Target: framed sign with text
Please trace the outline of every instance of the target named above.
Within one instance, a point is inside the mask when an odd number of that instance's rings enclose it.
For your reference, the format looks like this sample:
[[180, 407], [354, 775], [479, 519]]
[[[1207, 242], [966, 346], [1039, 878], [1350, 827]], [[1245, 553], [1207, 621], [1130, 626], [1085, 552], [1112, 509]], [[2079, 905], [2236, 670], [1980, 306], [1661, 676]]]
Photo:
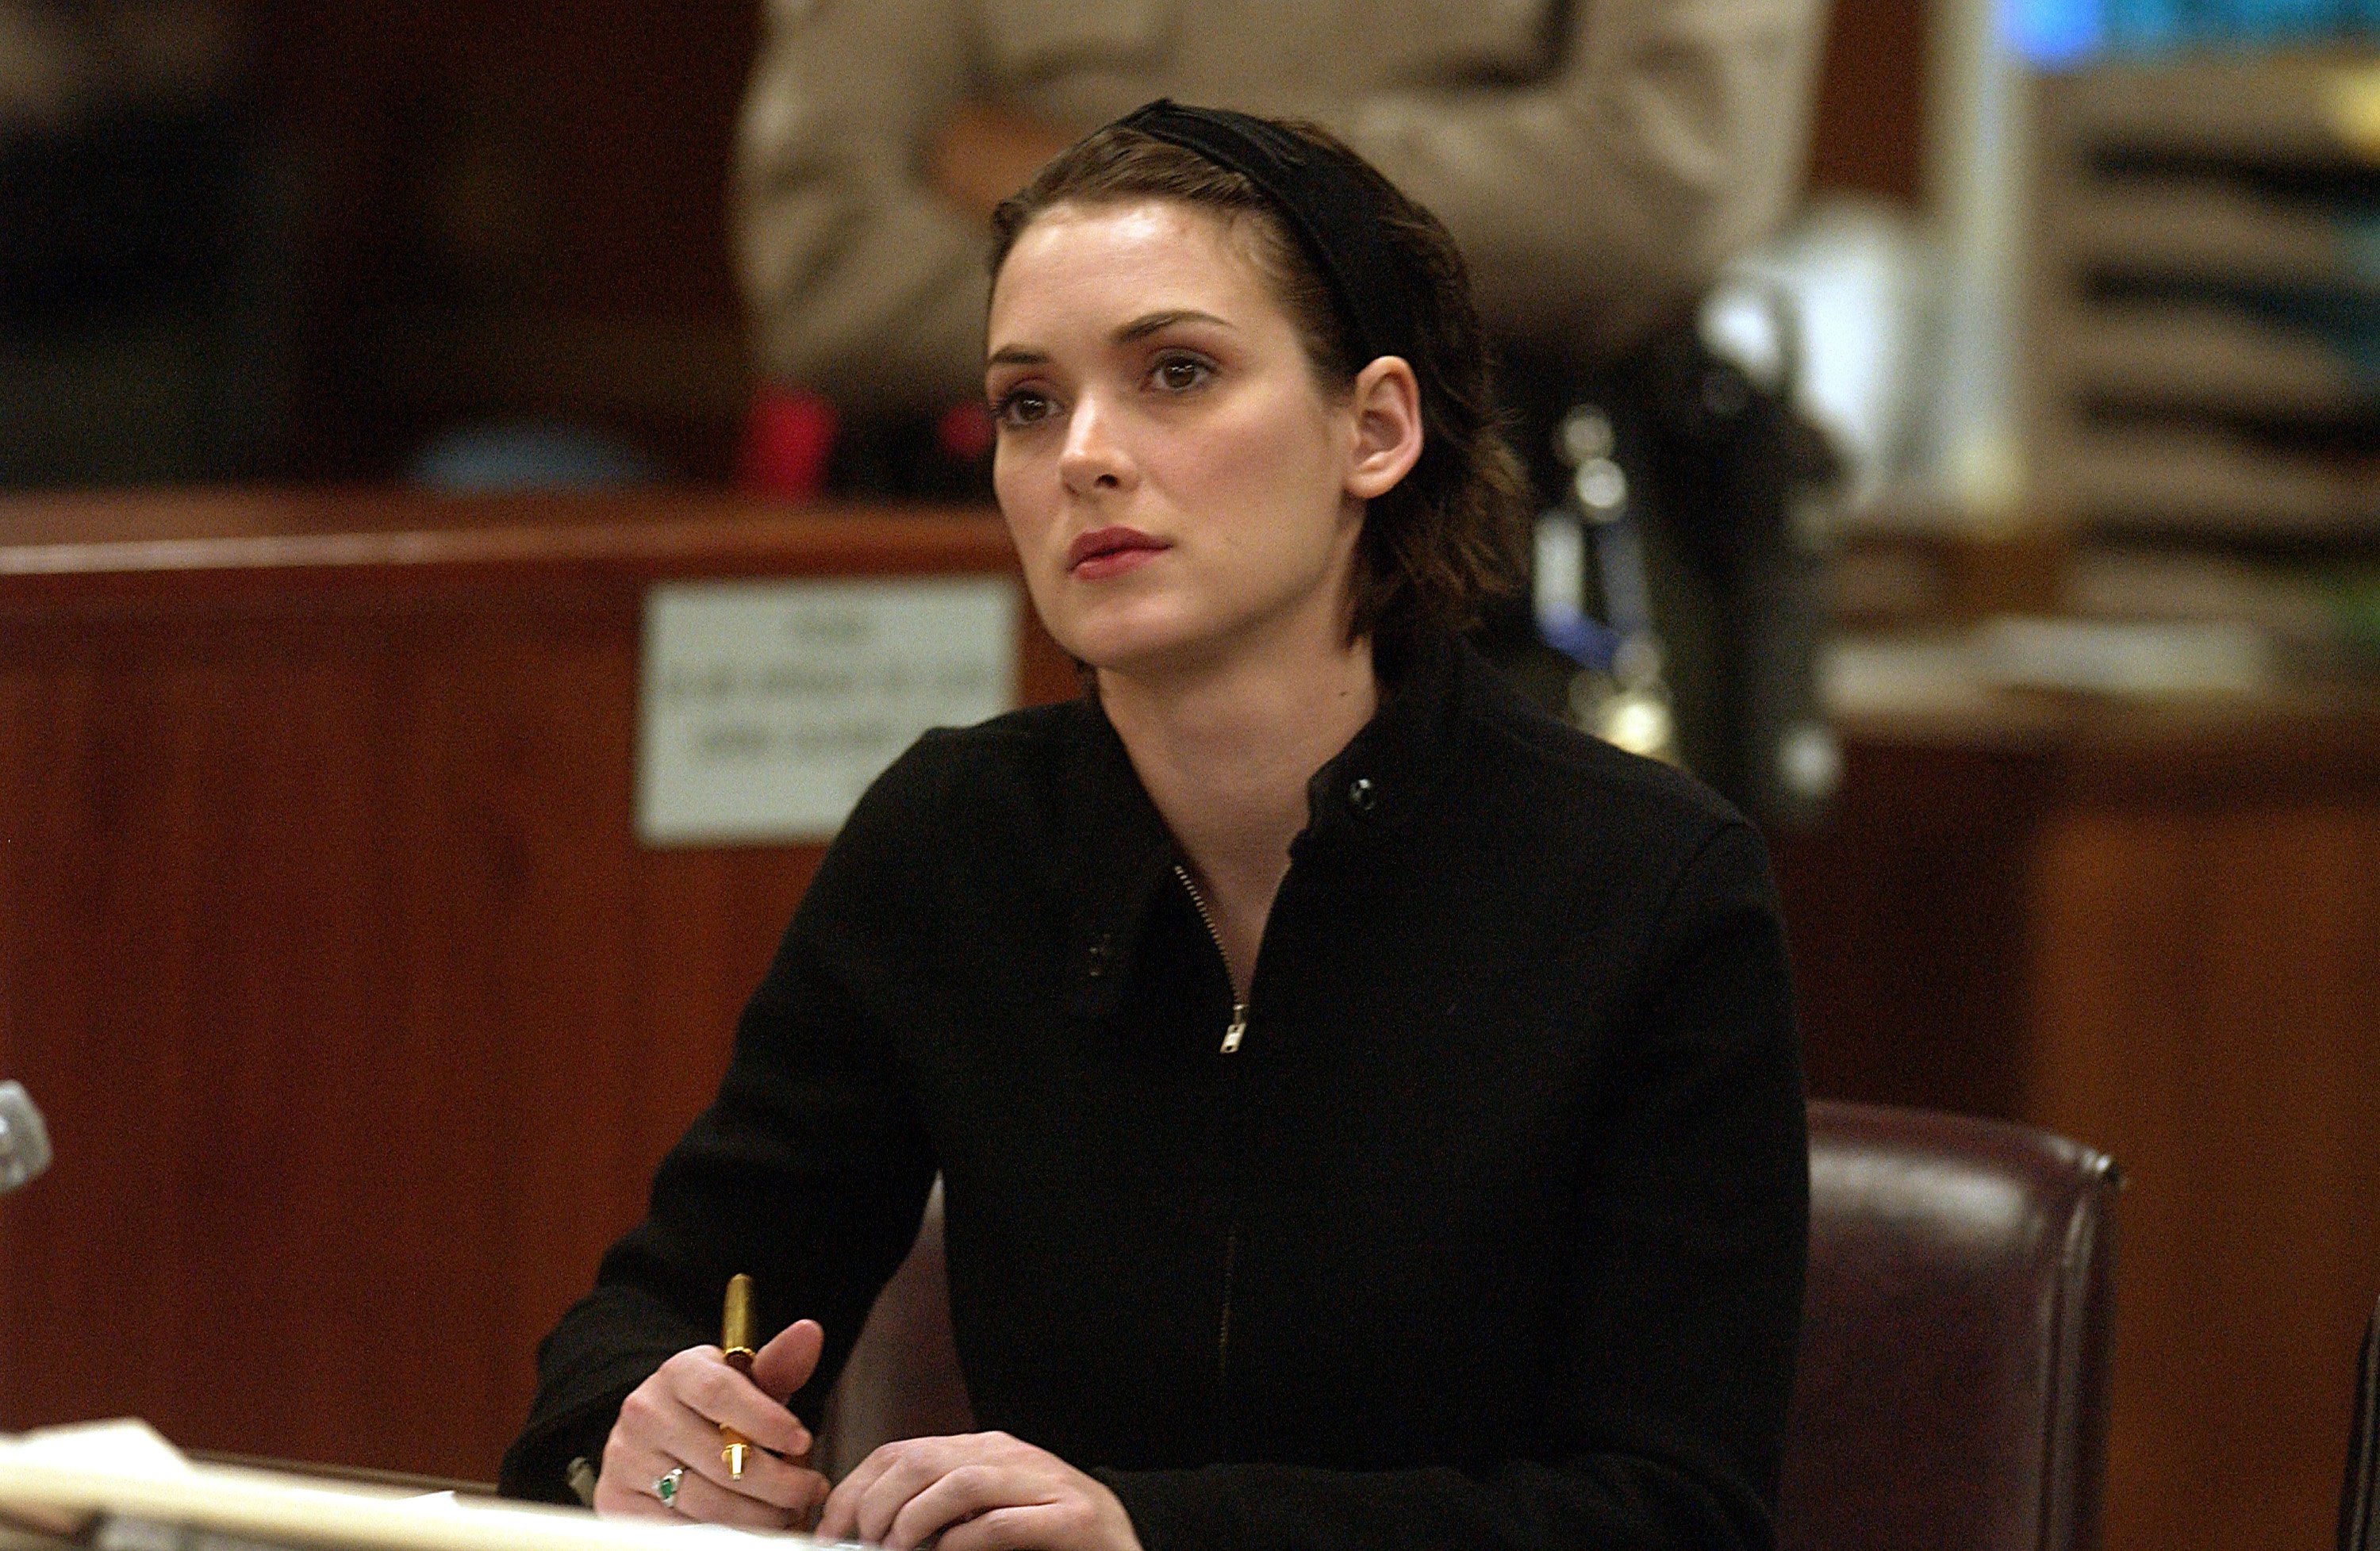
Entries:
[[833, 836], [868, 784], [929, 727], [972, 724], [1013, 707], [1022, 600], [1014, 580], [994, 576], [909, 579], [685, 582], [659, 585], [647, 595], [643, 624], [636, 814], [638, 839], [655, 846], [819, 842]]

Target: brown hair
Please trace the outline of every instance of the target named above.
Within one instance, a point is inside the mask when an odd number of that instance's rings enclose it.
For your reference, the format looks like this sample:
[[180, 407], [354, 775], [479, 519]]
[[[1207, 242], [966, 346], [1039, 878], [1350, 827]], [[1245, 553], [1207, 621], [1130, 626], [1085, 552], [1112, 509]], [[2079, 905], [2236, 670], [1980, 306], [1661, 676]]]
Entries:
[[[1399, 648], [1425, 632], [1463, 630], [1476, 622], [1482, 602], [1518, 585], [1526, 486], [1519, 463], [1502, 438], [1491, 392], [1490, 368], [1463, 261], [1442, 224], [1329, 132], [1301, 121], [1269, 121], [1352, 168], [1377, 200], [1381, 228], [1413, 276], [1412, 368], [1419, 384], [1425, 445], [1414, 468], [1393, 490], [1369, 502], [1356, 552], [1348, 635]], [[1327, 393], [1344, 394], [1367, 361], [1357, 359], [1349, 321], [1322, 273], [1260, 190], [1243, 175], [1139, 131], [1111, 125], [1050, 161], [995, 212], [990, 267], [995, 280], [1016, 240], [1034, 219], [1057, 205], [1167, 199], [1218, 212], [1249, 236], [1255, 260], [1302, 336], [1309, 366]]]

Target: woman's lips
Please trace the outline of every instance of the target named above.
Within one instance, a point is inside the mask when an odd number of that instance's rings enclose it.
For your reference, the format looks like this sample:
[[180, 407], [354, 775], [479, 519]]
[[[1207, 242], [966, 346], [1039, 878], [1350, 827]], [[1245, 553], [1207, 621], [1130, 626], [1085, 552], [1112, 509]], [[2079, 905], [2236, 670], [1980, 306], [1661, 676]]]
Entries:
[[1172, 546], [1167, 542], [1126, 527], [1111, 527], [1082, 534], [1068, 547], [1067, 563], [1070, 574], [1084, 579], [1097, 580], [1120, 575], [1135, 567]]

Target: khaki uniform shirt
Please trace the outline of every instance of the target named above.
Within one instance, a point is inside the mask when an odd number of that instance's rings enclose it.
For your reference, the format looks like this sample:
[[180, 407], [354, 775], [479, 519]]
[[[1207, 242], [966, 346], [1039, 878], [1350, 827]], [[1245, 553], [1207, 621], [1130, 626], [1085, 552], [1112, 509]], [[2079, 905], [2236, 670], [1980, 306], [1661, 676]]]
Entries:
[[1445, 222], [1471, 261], [1483, 317], [1499, 336], [1590, 359], [1626, 346], [1697, 294], [1728, 258], [1778, 223], [1800, 185], [1824, 0], [768, 0], [764, 41], [743, 119], [735, 199], [738, 256], [761, 370], [863, 410], [923, 407], [979, 392], [988, 234], [925, 185], [921, 160], [936, 134], [963, 103], [984, 98], [1087, 130], [1155, 97], [1310, 118], [1332, 129]]

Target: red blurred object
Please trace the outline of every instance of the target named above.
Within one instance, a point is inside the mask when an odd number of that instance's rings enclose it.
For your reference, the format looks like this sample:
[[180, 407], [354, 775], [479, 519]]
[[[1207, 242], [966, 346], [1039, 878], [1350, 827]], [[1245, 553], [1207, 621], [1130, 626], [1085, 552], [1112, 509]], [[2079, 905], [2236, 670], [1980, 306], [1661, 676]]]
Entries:
[[951, 406], [940, 418], [936, 426], [936, 443], [939, 450], [954, 462], [965, 464], [976, 462], [992, 447], [995, 429], [990, 412], [982, 403], [973, 400], [963, 400]]
[[811, 393], [765, 384], [756, 390], [746, 425], [738, 463], [737, 486], [747, 493], [777, 498], [808, 498], [820, 492], [838, 429], [837, 412], [828, 401]]

